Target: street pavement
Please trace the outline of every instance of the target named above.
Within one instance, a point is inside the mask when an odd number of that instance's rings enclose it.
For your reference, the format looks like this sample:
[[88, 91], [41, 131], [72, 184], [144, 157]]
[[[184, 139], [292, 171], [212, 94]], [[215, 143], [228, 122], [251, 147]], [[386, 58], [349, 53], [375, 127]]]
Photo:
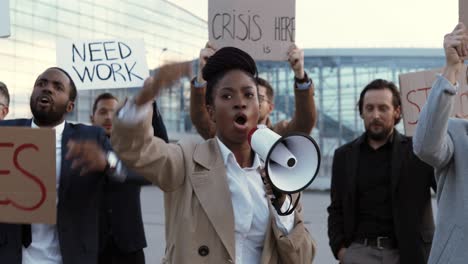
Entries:
[[[162, 256], [164, 255], [165, 242], [164, 233], [164, 220], [163, 193], [156, 187], [149, 186], [143, 187], [141, 197], [144, 223], [148, 246], [145, 250], [146, 260], [146, 264], [156, 264], [161, 263]], [[316, 242], [317, 246], [317, 254], [313, 264], [330, 264], [337, 263], [332, 254], [328, 245], [327, 226], [327, 213], [326, 209], [329, 204], [329, 193], [318, 191], [306, 191], [302, 196], [302, 202], [304, 209], [305, 222], [309, 231]]]

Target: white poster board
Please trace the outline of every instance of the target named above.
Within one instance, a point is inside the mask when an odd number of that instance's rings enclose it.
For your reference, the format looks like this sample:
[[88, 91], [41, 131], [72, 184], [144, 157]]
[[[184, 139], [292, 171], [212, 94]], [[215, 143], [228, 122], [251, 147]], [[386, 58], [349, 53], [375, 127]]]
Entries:
[[208, 19], [209, 39], [217, 48], [228, 46], [233, 46], [241, 49], [247, 52], [256, 60], [264, 60], [281, 61], [287, 59], [287, 51], [290, 45], [295, 42], [295, 0], [209, 0], [209, 15]]
[[0, 38], [9, 37], [10, 35], [10, 15], [9, 4], [9, 0], [0, 0]]
[[39, 223], [56, 224], [56, 171], [55, 132], [51, 129], [36, 129], [21, 127], [2, 127], [0, 130], [0, 223]]
[[68, 40], [62, 39], [57, 42], [57, 66], [66, 70], [71, 76], [79, 90], [121, 88], [142, 87], [145, 79], [149, 76], [148, 67], [146, 61], [144, 44], [143, 40]]

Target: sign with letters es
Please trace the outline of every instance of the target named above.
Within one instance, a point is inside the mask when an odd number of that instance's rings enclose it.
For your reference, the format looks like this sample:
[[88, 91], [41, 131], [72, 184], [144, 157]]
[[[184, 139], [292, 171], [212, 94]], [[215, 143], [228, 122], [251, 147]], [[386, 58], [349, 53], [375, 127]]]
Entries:
[[[402, 110], [405, 133], [408, 136], [413, 136], [419, 117], [420, 112], [426, 101], [432, 86], [432, 85], [436, 79], [438, 73], [442, 71], [441, 69], [431, 70], [411, 73], [401, 74], [399, 78], [402, 102]], [[468, 91], [466, 69], [467, 71], [467, 66], [465, 64], [458, 79], [459, 87], [458, 93], [455, 96], [455, 103], [452, 115], [458, 114], [465, 118], [468, 118]]]
[[295, 42], [295, 0], [209, 0], [209, 15], [208, 19], [209, 39], [217, 48], [228, 46], [233, 46], [241, 49], [247, 52], [256, 60], [268, 60], [279, 61], [287, 59], [287, 51], [290, 45]]
[[56, 169], [55, 132], [51, 129], [36, 129], [21, 127], [0, 127], [0, 223], [37, 223], [56, 224]]
[[10, 15], [9, 4], [9, 0], [0, 0], [0, 38], [3, 37], [9, 37], [10, 35]]
[[57, 65], [67, 71], [74, 81], [78, 89], [82, 90], [142, 87], [145, 79], [149, 76], [149, 72], [146, 61], [144, 45], [143, 40], [68, 40], [62, 39], [57, 42]]

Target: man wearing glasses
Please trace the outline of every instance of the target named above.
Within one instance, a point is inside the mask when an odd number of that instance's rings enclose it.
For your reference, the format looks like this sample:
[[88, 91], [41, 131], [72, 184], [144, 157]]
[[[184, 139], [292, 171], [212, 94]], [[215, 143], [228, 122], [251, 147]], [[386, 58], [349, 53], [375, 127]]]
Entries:
[[6, 85], [2, 82], [0, 82], [0, 120], [3, 120], [9, 112], [9, 105], [10, 99], [8, 89]]

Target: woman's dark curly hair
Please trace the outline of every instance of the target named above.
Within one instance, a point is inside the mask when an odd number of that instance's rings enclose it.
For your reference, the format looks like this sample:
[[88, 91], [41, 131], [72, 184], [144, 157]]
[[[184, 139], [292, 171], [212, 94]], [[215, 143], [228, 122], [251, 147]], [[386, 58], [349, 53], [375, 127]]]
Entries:
[[214, 88], [218, 82], [228, 72], [232, 70], [240, 70], [250, 76], [255, 83], [256, 78], [258, 75], [256, 64], [252, 57], [247, 53], [237, 48], [231, 47], [225, 47], [220, 49], [208, 59], [206, 64], [203, 69], [202, 73], [203, 79], [207, 82], [206, 99], [206, 105], [213, 105], [213, 100]]

